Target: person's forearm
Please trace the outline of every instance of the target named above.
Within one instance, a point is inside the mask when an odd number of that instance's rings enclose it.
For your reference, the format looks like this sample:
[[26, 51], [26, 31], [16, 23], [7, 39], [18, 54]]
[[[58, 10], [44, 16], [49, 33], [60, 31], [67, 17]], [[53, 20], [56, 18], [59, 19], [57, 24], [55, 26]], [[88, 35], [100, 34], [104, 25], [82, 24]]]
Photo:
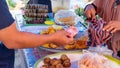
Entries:
[[12, 49], [12, 47], [15, 48], [24, 48], [33, 47], [37, 47], [46, 43], [48, 43], [53, 42], [50, 40], [54, 39], [49, 35], [39, 35], [25, 32], [19, 32], [17, 35], [16, 33], [16, 37], [15, 35], [13, 41], [13, 45], [16, 44], [16, 46], [15, 47], [11, 46]]
[[21, 32], [17, 30], [15, 23], [10, 26], [4, 29], [0, 30], [0, 40], [4, 43], [7, 48], [11, 49], [26, 48], [36, 47], [46, 43], [54, 42], [50, 40], [54, 40], [53, 37], [54, 36], [46, 35], [39, 35], [31, 33], [25, 32]]

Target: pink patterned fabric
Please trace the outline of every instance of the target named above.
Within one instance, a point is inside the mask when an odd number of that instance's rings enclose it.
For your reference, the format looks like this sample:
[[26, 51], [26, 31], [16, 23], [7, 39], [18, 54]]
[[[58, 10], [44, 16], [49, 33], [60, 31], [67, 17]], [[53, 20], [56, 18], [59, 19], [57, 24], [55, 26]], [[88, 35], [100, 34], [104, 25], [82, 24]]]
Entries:
[[102, 30], [104, 26], [105, 24], [106, 26], [106, 22], [100, 19], [96, 19], [98, 20], [94, 20], [89, 23], [89, 31], [88, 29], [89, 34], [89, 38], [88, 45], [91, 46], [95, 46], [105, 44], [107, 40], [109, 40], [112, 36], [112, 34]]

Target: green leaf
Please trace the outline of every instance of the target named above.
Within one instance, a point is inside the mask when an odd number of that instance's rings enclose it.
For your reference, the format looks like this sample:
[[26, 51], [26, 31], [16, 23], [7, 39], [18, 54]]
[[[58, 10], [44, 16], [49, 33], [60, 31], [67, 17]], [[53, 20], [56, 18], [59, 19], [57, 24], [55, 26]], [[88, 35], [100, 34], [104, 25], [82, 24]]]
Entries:
[[15, 8], [16, 4], [13, 0], [6, 0], [9, 7], [11, 8]]

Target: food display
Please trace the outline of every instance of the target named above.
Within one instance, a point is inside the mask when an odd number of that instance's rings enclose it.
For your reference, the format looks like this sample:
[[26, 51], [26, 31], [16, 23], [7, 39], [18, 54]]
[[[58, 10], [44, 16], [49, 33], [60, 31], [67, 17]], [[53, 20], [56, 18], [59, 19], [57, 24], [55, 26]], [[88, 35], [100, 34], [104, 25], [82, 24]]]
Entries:
[[67, 55], [63, 54], [63, 56], [62, 54], [60, 58], [55, 58], [45, 57], [43, 61], [45, 63], [39, 68], [70, 68], [71, 64], [70, 60]]
[[[72, 42], [67, 45], [61, 46], [56, 45], [52, 43], [48, 43], [43, 45], [42, 47], [47, 48], [60, 49], [68, 50], [79, 49], [84, 49], [89, 47], [87, 46], [86, 45], [88, 38], [87, 36], [82, 36], [84, 37], [80, 37], [80, 38], [76, 40], [75, 38], [75, 41]], [[64, 28], [60, 27], [62, 28], [59, 28], [55, 29], [55, 28], [51, 26], [50, 28], [49, 26], [47, 30], [44, 30], [40, 33], [43, 34], [52, 34], [59, 30], [64, 30]], [[69, 36], [70, 37], [75, 37], [76, 33], [77, 33], [77, 29], [76, 28], [72, 26], [71, 28], [70, 26], [70, 28], [65, 31], [67, 31], [71, 33]]]
[[74, 43], [69, 44], [64, 46], [64, 49], [68, 50], [81, 49], [85, 49], [89, 47], [87, 46], [86, 45], [88, 38], [87, 36], [82, 36], [84, 37], [81, 37], [73, 42]]
[[96, 53], [92, 53], [88, 52], [90, 53], [85, 53], [81, 56], [83, 57], [78, 61], [78, 68], [112, 68], [111, 64], [108, 59], [103, 56]]
[[[63, 30], [63, 28], [56, 29], [51, 26], [52, 27], [48, 27], [48, 29], [42, 31], [40, 34], [52, 34], [56, 32], [58, 30]], [[43, 47], [48, 48], [58, 48], [58, 46], [52, 43], [46, 43], [48, 44], [44, 44]]]
[[42, 59], [38, 60], [34, 66], [34, 68], [120, 68], [120, 61], [116, 59], [111, 56], [105, 56], [97, 53], [89, 52], [88, 51], [86, 52], [81, 53], [83, 52], [64, 52], [53, 54], [47, 56]]
[[29, 24], [43, 24], [44, 22], [48, 16], [48, 5], [36, 4], [27, 4], [25, 11], [25, 15], [26, 23]]

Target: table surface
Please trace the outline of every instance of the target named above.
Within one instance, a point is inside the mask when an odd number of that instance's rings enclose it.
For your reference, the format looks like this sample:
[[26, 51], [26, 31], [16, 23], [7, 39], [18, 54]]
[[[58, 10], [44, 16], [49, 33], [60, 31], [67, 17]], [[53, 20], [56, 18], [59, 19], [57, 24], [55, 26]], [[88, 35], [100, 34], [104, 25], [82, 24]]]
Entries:
[[54, 52], [50, 52], [45, 50], [42, 50], [38, 48], [30, 48], [26, 49], [23, 49], [23, 53], [25, 58], [25, 62], [27, 63], [27, 68], [34, 68], [34, 66], [35, 62], [41, 58], [43, 58], [45, 56], [52, 54], [54, 54]]
[[[22, 50], [23, 52], [24, 57], [26, 65], [27, 68], [34, 68], [34, 64], [40, 59], [48, 55], [55, 54], [55, 52], [52, 52], [44, 50], [37, 48], [27, 48], [29, 49], [24, 49]], [[80, 49], [80, 51], [81, 51], [81, 50]]]

